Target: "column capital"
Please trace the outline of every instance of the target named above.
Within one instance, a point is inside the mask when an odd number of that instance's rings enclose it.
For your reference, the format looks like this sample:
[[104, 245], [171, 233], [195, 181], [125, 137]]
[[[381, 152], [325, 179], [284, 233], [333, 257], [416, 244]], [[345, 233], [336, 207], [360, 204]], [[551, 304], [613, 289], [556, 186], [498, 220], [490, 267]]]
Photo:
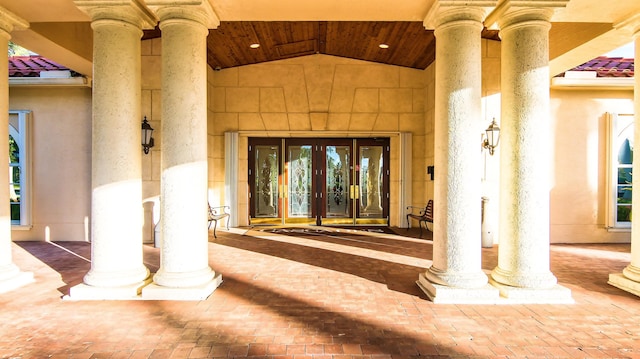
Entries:
[[494, 10], [487, 17], [485, 21], [485, 26], [489, 28], [496, 26], [504, 27], [516, 23], [527, 21], [550, 21], [556, 10], [566, 7], [570, 0], [502, 0]]
[[614, 23], [613, 26], [616, 30], [629, 31], [635, 36], [640, 36], [640, 14], [633, 14]]
[[91, 17], [92, 21], [107, 20], [114, 20], [123, 21], [134, 25], [142, 29], [153, 29], [157, 22], [155, 15], [139, 0], [75, 0], [74, 2], [77, 7]]
[[482, 22], [485, 16], [490, 10], [496, 6], [498, 0], [474, 0], [470, 1], [460, 0], [436, 0], [423, 20], [423, 24], [426, 29], [434, 29], [439, 26], [448, 22], [469, 20]]
[[25, 20], [19, 17], [5, 8], [0, 5], [0, 30], [5, 31], [10, 38], [10, 33], [14, 30], [24, 30], [29, 27], [29, 23]]
[[185, 19], [195, 21], [204, 25], [209, 29], [216, 29], [220, 24], [220, 20], [209, 1], [210, 0], [147, 0], [147, 4], [158, 16], [160, 21]]

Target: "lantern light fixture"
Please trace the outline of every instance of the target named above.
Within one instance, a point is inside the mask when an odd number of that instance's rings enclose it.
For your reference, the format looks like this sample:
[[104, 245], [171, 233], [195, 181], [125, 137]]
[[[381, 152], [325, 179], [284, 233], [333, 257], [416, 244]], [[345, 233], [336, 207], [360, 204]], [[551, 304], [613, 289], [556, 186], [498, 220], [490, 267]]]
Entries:
[[491, 123], [485, 131], [486, 137], [482, 143], [482, 147], [485, 149], [488, 149], [490, 155], [493, 155], [496, 147], [498, 146], [500, 138], [500, 129], [494, 117]]
[[154, 130], [149, 124], [145, 115], [142, 124], [141, 141], [143, 149], [145, 154], [149, 154], [149, 149], [154, 146], [154, 139], [152, 136], [153, 130]]

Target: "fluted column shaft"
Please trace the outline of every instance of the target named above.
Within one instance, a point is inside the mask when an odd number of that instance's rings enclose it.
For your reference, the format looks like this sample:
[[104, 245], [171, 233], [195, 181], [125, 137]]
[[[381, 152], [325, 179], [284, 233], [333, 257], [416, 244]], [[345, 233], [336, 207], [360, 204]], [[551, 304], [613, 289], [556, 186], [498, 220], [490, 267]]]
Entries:
[[206, 286], [214, 281], [215, 273], [208, 265], [207, 188], [208, 183], [207, 154], [207, 67], [206, 40], [210, 23], [211, 9], [206, 1], [198, 5], [169, 6], [157, 8], [162, 34], [162, 125], [163, 141], [161, 171], [161, 200], [162, 234], [161, 265], [154, 277], [154, 282], [157, 286], [175, 288]]
[[430, 282], [446, 286], [468, 288], [481, 287], [487, 283], [487, 276], [481, 271], [480, 218], [480, 161], [479, 140], [481, 112], [481, 33], [484, 10], [472, 7], [453, 7], [440, 10], [435, 19], [436, 52], [435, 91], [435, 164], [434, 227], [433, 264], [426, 273], [426, 277]]
[[[143, 265], [142, 238], [142, 228], [141, 135], [141, 46], [142, 26], [154, 23], [151, 13], [136, 1], [125, 2], [114, 0], [95, 5], [96, 1], [76, 1], [76, 5], [91, 16], [93, 33], [92, 158], [92, 180], [91, 233], [92, 257], [91, 268], [84, 278], [84, 285], [100, 288], [127, 287], [141, 287], [149, 276], [149, 270]], [[71, 297], [93, 296], [82, 289], [71, 289]], [[136, 289], [130, 295], [138, 294]]]
[[549, 56], [548, 35], [552, 10], [544, 8], [525, 8], [515, 10], [505, 15], [499, 20], [502, 43], [501, 73], [502, 79], [501, 152], [500, 238], [498, 266], [492, 271], [492, 278], [499, 283], [522, 288], [550, 288], [558, 283], [549, 269], [549, 221], [550, 131], [549, 78], [548, 63]]
[[[0, 189], [0, 293], [8, 291], [31, 281], [34, 277], [31, 273], [26, 277], [13, 262], [12, 251], [9, 181], [9, 167], [6, 162], [4, 166], [0, 166], [0, 179], [2, 179]], [[9, 159], [9, 119], [8, 115], [9, 109], [8, 78], [8, 61], [1, 61], [0, 64], [0, 83], [0, 158]], [[17, 28], [27, 28], [29, 24], [0, 6], [0, 53], [8, 53], [8, 44], [12, 31]]]

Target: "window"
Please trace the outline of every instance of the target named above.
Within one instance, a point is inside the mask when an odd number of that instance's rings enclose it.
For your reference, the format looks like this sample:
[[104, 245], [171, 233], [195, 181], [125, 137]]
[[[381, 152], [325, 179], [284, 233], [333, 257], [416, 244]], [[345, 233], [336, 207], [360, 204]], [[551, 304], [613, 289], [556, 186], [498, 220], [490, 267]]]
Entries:
[[30, 111], [9, 111], [9, 187], [11, 218], [11, 222], [13, 226], [29, 227], [31, 225], [30, 190], [30, 169], [29, 136], [29, 125]]
[[634, 146], [634, 115], [609, 115], [608, 121], [609, 133], [609, 187], [610, 191], [609, 194], [608, 227], [613, 228], [630, 228], [632, 215], [632, 169]]

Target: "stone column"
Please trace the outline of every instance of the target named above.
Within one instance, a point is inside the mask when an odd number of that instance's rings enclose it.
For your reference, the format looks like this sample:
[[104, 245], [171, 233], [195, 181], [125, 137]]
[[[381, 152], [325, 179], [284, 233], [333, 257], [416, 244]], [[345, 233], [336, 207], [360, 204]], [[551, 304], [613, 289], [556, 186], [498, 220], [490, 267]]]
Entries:
[[94, 1], [80, 0], [74, 3], [91, 17], [93, 33], [92, 160], [92, 179], [91, 236], [92, 258], [90, 271], [85, 275], [83, 284], [70, 288], [70, 299], [126, 299], [138, 296], [142, 286], [148, 283], [149, 271], [143, 264], [142, 239], [143, 216], [141, 170], [141, 39], [143, 27], [153, 28], [155, 21], [153, 15], [137, 0], [124, 1], [116, 0]]
[[162, 239], [160, 268], [153, 278], [154, 283], [143, 290], [143, 298], [160, 299], [200, 300], [209, 296], [222, 281], [221, 276], [216, 274], [208, 265], [207, 193], [208, 184], [207, 155], [207, 37], [209, 28], [217, 27], [219, 23], [208, 0], [193, 1], [181, 6], [177, 0], [173, 6], [164, 0], [146, 2], [158, 14], [162, 36], [162, 127], [161, 196]]
[[[469, 303], [494, 302], [498, 296], [498, 291], [488, 285], [488, 279], [481, 267], [481, 220], [479, 203], [481, 196], [481, 157], [479, 135], [482, 131], [481, 98], [481, 38], [482, 22], [485, 12], [484, 8], [471, 6], [449, 6], [437, 1], [424, 22], [427, 28], [435, 28], [436, 43], [435, 134], [435, 172], [433, 265], [424, 273], [419, 275], [418, 284], [433, 301], [439, 303]], [[467, 0], [465, 4], [474, 3]]]
[[[636, 223], [632, 223], [631, 242], [631, 263], [624, 269], [622, 273], [610, 274], [609, 279], [610, 284], [640, 297], [640, 226]], [[635, 47], [635, 58], [640, 60], [640, 14], [636, 14], [630, 18], [616, 25], [617, 28], [628, 28], [632, 30]], [[635, 114], [634, 123], [634, 141], [640, 141], [640, 76], [635, 76], [634, 107]], [[640, 208], [640, 190], [636, 190], [632, 192], [632, 203], [637, 212]], [[633, 161], [633, 173], [640, 173], [640, 158]], [[633, 176], [632, 183], [633, 188], [640, 188], [640, 176]]]
[[[4, 166], [0, 166], [0, 204], [0, 248], [0, 294], [15, 289], [33, 281], [33, 273], [23, 272], [13, 263], [12, 254], [11, 223], [9, 193], [9, 168], [7, 161]], [[0, 88], [0, 158], [9, 159], [9, 122], [8, 65], [8, 61], [1, 61], [0, 66]], [[29, 25], [26, 21], [18, 17], [4, 8], [0, 6], [0, 53], [8, 53], [8, 43], [13, 30], [26, 29]]]
[[525, 7], [529, 1], [517, 1], [518, 7], [512, 6], [512, 0], [506, 0], [492, 15], [498, 18], [502, 42], [501, 57], [501, 91], [502, 95], [501, 132], [501, 145], [500, 241], [498, 265], [491, 274], [492, 284], [499, 288], [503, 297], [543, 303], [564, 302], [571, 301], [570, 291], [558, 286], [555, 276], [550, 272], [549, 213], [550, 170], [552, 158], [549, 152], [550, 147], [549, 62], [548, 35], [553, 8], [539, 7], [539, 1], [530, 1], [532, 7]]

